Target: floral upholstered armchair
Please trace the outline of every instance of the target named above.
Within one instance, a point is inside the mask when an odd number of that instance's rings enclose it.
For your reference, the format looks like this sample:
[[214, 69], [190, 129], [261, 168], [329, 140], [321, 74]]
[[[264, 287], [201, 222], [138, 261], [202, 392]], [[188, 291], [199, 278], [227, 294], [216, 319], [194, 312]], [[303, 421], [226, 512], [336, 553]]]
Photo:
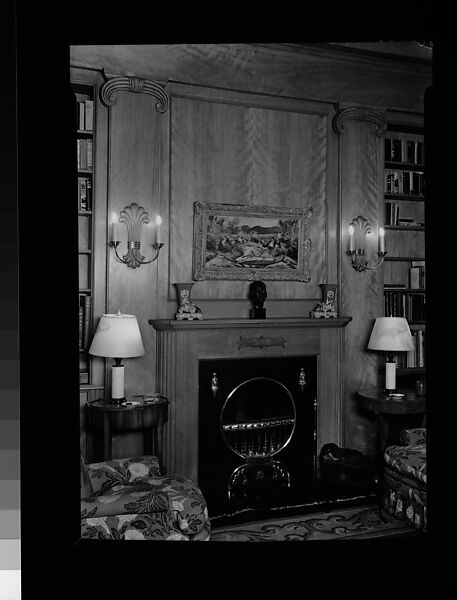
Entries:
[[406, 429], [401, 432], [401, 439], [402, 445], [396, 445], [388, 446], [384, 453], [384, 483], [383, 506], [388, 513], [409, 523], [418, 529], [425, 532], [427, 528], [427, 484], [426, 461], [426, 428], [417, 428], [415, 429]]
[[199, 488], [192, 480], [180, 475], [161, 475], [157, 458], [153, 456], [143, 456], [136, 458], [120, 459], [97, 463], [85, 464], [81, 456], [81, 537], [85, 539], [198, 540], [205, 541], [210, 539], [210, 524], [206, 503]]

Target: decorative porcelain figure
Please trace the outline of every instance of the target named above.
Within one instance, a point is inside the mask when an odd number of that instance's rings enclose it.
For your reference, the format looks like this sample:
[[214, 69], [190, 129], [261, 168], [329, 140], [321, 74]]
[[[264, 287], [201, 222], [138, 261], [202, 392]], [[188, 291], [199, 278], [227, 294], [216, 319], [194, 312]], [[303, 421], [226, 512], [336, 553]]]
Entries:
[[178, 310], [175, 315], [176, 320], [203, 320], [202, 310], [191, 302], [191, 289], [195, 282], [191, 282], [189, 283], [174, 283], [177, 292], [178, 302]]

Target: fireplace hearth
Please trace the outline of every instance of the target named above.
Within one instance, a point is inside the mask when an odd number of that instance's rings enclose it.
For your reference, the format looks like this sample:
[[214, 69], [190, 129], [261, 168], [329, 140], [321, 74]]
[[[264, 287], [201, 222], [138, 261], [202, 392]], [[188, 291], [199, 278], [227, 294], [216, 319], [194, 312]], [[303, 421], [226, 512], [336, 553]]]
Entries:
[[316, 382], [316, 356], [297, 356], [295, 357], [255, 358], [228, 360], [201, 360], [199, 364], [199, 485], [207, 501], [210, 515], [215, 516], [247, 508], [267, 508], [290, 503], [301, 503], [314, 499], [316, 471], [316, 427], [317, 405]]

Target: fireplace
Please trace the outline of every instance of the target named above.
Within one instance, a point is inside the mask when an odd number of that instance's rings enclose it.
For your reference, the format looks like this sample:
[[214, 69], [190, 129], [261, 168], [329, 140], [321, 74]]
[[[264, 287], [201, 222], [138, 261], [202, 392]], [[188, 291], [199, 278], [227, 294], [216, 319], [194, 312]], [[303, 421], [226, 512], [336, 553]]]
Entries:
[[316, 469], [317, 413], [316, 377], [317, 371], [317, 360], [315, 356], [290, 356], [286, 357], [272, 357], [199, 361], [199, 397], [198, 462], [199, 484], [206, 499], [211, 517], [246, 508], [267, 508], [278, 505], [297, 504], [313, 499]]
[[[342, 360], [345, 327], [352, 320], [348, 317], [320, 319], [290, 317], [262, 319], [206, 319], [199, 321], [182, 321], [163, 319], [149, 321], [156, 331], [157, 383], [156, 390], [169, 399], [169, 418], [165, 430], [164, 469], [167, 473], [180, 473], [194, 480], [212, 496], [208, 481], [219, 478], [220, 487], [212, 504], [216, 507], [220, 500], [222, 509], [230, 493], [238, 499], [240, 488], [236, 486], [240, 480], [252, 478], [257, 472], [254, 468], [260, 461], [264, 478], [273, 477], [275, 468], [278, 481], [287, 487], [287, 471], [290, 476], [290, 493], [311, 494], [316, 470], [315, 457], [326, 442], [342, 445], [344, 382]], [[242, 396], [233, 394], [234, 405], [226, 404], [226, 411], [222, 410], [229, 396], [241, 383], [258, 378], [269, 378], [284, 386], [293, 398], [296, 413], [288, 407], [278, 412], [259, 412], [260, 401], [245, 406], [246, 415], [237, 415], [235, 400]], [[270, 451], [262, 450], [261, 432], [269, 430]], [[231, 478], [235, 469], [248, 464], [250, 471], [238, 470], [239, 479]], [[252, 396], [247, 385], [237, 391]], [[300, 386], [302, 368], [306, 384], [303, 390]], [[249, 445], [246, 435], [248, 429], [252, 431]], [[277, 408], [274, 401], [270, 399], [271, 408]], [[274, 430], [279, 436], [271, 441]], [[240, 434], [234, 433], [240, 424]], [[281, 484], [276, 490], [281, 493]]]

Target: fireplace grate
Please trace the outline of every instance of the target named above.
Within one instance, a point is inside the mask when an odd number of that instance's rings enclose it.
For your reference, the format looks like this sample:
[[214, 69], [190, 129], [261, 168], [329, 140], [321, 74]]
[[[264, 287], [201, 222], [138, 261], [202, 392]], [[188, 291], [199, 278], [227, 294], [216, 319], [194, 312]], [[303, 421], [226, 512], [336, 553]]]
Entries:
[[295, 421], [295, 417], [283, 417], [272, 419], [238, 423], [229, 423], [222, 426], [228, 444], [236, 453], [245, 457], [261, 457], [270, 456], [276, 453], [284, 447], [292, 434]]

